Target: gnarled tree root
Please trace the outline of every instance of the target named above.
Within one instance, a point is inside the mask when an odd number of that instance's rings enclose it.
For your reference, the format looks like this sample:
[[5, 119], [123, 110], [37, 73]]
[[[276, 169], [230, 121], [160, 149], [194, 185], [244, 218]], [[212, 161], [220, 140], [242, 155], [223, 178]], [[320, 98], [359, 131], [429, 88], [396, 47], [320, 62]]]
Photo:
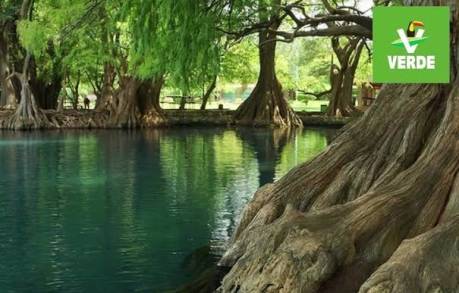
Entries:
[[[372, 278], [378, 275], [377, 268], [388, 261], [395, 251], [404, 247], [403, 241], [425, 233], [437, 226], [441, 227], [443, 220], [459, 214], [459, 198], [457, 173], [459, 168], [459, 99], [458, 85], [453, 89], [432, 85], [424, 86], [387, 86], [381, 93], [376, 103], [359, 122], [353, 124], [320, 156], [308, 163], [296, 168], [276, 183], [261, 188], [246, 209], [231, 245], [219, 264], [231, 269], [222, 282], [220, 292], [357, 292], [364, 282], [368, 282], [361, 288], [377, 288]], [[454, 280], [437, 286], [447, 293]], [[457, 249], [456, 242], [451, 240], [450, 249]], [[388, 118], [394, 127], [379, 127], [379, 125], [390, 125]], [[417, 282], [415, 288], [425, 289]]]

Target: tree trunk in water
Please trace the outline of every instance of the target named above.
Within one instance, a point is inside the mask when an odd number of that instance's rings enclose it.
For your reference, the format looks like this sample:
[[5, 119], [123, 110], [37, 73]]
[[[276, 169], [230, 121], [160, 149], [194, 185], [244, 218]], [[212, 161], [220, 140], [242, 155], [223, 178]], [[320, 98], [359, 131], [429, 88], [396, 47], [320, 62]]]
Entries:
[[46, 116], [39, 107], [32, 92], [31, 87], [29, 83], [28, 70], [31, 56], [28, 52], [24, 62], [23, 74], [18, 74], [21, 82], [21, 97], [20, 102], [15, 112], [9, 119], [7, 122], [7, 128], [17, 130], [21, 130], [38, 129], [47, 126], [50, 122]]
[[110, 124], [115, 127], [126, 128], [136, 128], [144, 126], [148, 127], [157, 126], [165, 122], [165, 117], [159, 101], [161, 89], [164, 82], [163, 77], [151, 80], [143, 81], [133, 77], [128, 76], [123, 78], [120, 89], [114, 94], [114, 98], [118, 101], [115, 110], [110, 113]]
[[201, 110], [205, 110], [208, 102], [208, 100], [210, 96], [214, 90], [216, 86], [217, 78], [217, 76], [215, 76], [212, 81], [211, 83], [207, 89], [204, 95], [203, 94], [203, 99], [200, 108]]
[[[302, 122], [289, 105], [283, 94], [281, 85], [277, 78], [275, 70], [275, 60], [276, 42], [272, 41], [277, 36], [269, 30], [264, 30], [259, 33], [259, 48], [260, 70], [258, 80], [256, 85], [250, 96], [240, 105], [236, 111], [234, 118], [236, 123], [241, 125], [264, 126], [287, 127], [298, 127], [302, 126]], [[279, 24], [274, 24], [271, 29], [276, 30]]]
[[332, 38], [332, 46], [339, 62], [340, 66], [333, 64], [332, 63], [330, 77], [332, 90], [328, 110], [328, 116], [350, 116], [356, 111], [354, 104], [352, 93], [355, 74], [364, 44], [363, 40], [358, 38], [348, 38], [348, 43], [342, 47], [339, 42], [339, 38]]
[[220, 285], [219, 292], [356, 292], [365, 293], [388, 292], [398, 293], [413, 292], [458, 292], [459, 288], [459, 188], [459, 80], [457, 76], [457, 12], [455, 4], [451, 4], [453, 15], [452, 53], [453, 83], [446, 85], [425, 84], [384, 86], [375, 102], [360, 119], [349, 125], [324, 152], [314, 159], [295, 168], [278, 181], [260, 188], [246, 208], [229, 248], [219, 263], [231, 269]]

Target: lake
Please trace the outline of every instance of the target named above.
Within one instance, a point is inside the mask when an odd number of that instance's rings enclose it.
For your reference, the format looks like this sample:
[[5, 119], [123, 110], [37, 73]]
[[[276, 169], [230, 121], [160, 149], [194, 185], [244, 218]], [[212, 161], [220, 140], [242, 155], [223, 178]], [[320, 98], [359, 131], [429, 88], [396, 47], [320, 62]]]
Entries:
[[313, 157], [326, 147], [337, 131], [332, 129], [308, 128], [298, 132], [261, 129], [174, 128], [139, 131], [99, 130], [95, 131], [0, 132], [0, 292], [159, 292], [176, 287], [194, 277], [194, 272], [187, 267], [186, 262], [192, 252], [208, 245], [215, 260], [222, 252], [244, 206], [259, 186], [277, 179], [294, 166]]

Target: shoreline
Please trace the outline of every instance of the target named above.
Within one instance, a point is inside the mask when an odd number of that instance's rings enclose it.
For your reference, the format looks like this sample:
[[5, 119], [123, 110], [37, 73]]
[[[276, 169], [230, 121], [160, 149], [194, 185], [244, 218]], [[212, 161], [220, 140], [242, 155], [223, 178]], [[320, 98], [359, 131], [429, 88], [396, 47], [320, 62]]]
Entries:
[[[235, 110], [219, 110], [215, 109], [209, 110], [196, 110], [192, 109], [186, 110], [167, 109], [162, 111], [166, 121], [155, 126], [141, 128], [155, 128], [181, 126], [221, 126], [228, 127], [235, 126], [232, 118]], [[49, 120], [55, 122], [51, 125], [37, 130], [68, 129], [120, 129], [107, 125], [108, 113], [104, 112], [97, 112], [93, 110], [64, 110], [62, 113], [55, 110], [43, 110]], [[331, 117], [317, 113], [301, 112], [296, 112], [302, 121], [305, 127], [311, 126], [330, 127], [341, 128], [353, 119], [350, 117]], [[9, 116], [13, 114], [13, 110], [0, 110], [0, 130], [11, 130], [4, 125]]]

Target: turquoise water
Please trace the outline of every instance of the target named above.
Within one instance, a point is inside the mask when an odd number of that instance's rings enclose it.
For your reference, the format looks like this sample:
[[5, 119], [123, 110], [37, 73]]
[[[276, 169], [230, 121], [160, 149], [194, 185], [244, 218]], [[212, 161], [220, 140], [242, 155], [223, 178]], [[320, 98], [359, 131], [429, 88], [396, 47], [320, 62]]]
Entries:
[[195, 272], [185, 268], [184, 261], [193, 251], [210, 244], [212, 255], [218, 256], [223, 250], [244, 205], [258, 187], [281, 176], [295, 165], [310, 158], [322, 150], [334, 134], [334, 130], [306, 129], [297, 134], [276, 131], [247, 129], [237, 130], [194, 128], [143, 131], [41, 132], [26, 133], [0, 132], [0, 292], [134, 292], [138, 291], [159, 292], [175, 287], [193, 278]]

